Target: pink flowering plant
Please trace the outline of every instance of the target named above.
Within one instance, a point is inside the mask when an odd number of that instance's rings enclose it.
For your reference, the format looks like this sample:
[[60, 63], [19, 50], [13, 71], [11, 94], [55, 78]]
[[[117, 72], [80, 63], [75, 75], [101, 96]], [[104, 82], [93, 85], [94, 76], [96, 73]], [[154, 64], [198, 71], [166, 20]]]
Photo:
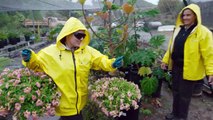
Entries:
[[60, 94], [57, 89], [57, 87], [50, 77], [43, 73], [39, 72], [33, 72], [26, 68], [17, 69], [13, 70], [7, 68], [3, 70], [3, 71], [0, 75], [0, 116], [6, 116], [10, 111], [13, 115], [13, 117], [19, 119], [17, 120], [22, 120], [31, 119], [36, 120], [41, 116], [54, 116], [55, 114], [55, 107], [59, 105]]
[[112, 78], [103, 78], [99, 79], [95, 82], [89, 86], [89, 88], [91, 95], [91, 101], [97, 103], [103, 113], [107, 116], [111, 117], [115, 117], [126, 116], [125, 110], [126, 111], [127, 111], [131, 108], [136, 109], [140, 108], [138, 104], [142, 96], [141, 95], [140, 90], [137, 85], [131, 82], [129, 82], [123, 78], [114, 77]]

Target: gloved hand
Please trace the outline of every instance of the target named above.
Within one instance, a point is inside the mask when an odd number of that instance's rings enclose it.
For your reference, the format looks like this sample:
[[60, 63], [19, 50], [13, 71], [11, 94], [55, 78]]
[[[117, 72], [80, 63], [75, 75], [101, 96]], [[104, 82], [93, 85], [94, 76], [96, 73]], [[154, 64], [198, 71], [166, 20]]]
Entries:
[[112, 64], [113, 69], [114, 68], [118, 68], [122, 66], [123, 60], [123, 56], [116, 58], [116, 59]]
[[27, 49], [22, 50], [22, 54], [21, 52], [22, 59], [26, 62], [29, 62], [31, 57], [31, 50]]

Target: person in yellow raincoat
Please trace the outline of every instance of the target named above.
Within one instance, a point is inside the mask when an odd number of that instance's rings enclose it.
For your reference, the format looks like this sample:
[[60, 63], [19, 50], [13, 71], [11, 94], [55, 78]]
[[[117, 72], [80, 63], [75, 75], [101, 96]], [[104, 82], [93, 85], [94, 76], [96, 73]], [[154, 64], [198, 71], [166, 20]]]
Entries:
[[32, 50], [26, 49], [22, 50], [23, 64], [27, 67], [35, 71], [42, 71], [49, 75], [54, 81], [62, 94], [59, 107], [56, 108], [56, 115], [61, 116], [59, 120], [82, 120], [81, 111], [87, 102], [88, 94], [88, 78], [90, 69], [99, 70], [109, 71], [113, 71], [122, 65], [122, 57], [115, 59], [110, 59], [95, 49], [89, 46], [90, 38], [89, 33], [85, 26], [83, 25], [81, 21], [76, 18], [71, 17], [65, 24], [57, 37], [56, 44], [51, 45], [41, 50], [36, 54]]
[[166, 115], [166, 120], [186, 120], [188, 115], [189, 106], [194, 86], [197, 82], [202, 80], [206, 75], [209, 76], [209, 83], [213, 85], [213, 43], [212, 32], [205, 27], [201, 23], [201, 15], [199, 6], [195, 4], [190, 4], [182, 9], [177, 18], [176, 25], [173, 34], [172, 38], [170, 40], [169, 46], [163, 58], [161, 66], [162, 69], [168, 69], [172, 71], [172, 83], [173, 101], [172, 112]]

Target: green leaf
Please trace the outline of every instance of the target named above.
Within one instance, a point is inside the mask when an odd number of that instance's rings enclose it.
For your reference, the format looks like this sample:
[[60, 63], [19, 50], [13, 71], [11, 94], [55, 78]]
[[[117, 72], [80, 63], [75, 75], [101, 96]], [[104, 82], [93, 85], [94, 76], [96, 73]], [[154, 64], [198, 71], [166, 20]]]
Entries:
[[157, 57], [157, 55], [153, 50], [149, 49], [143, 49], [139, 50], [136, 52], [130, 55], [131, 63], [140, 64], [142, 66], [147, 66], [145, 67], [149, 66], [153, 66], [152, 65]]
[[115, 4], [112, 4], [111, 10], [117, 10], [121, 8], [121, 7]]
[[139, 75], [141, 76], [150, 75], [152, 73], [152, 69], [151, 71], [150, 67], [141, 67], [138, 72]]
[[148, 96], [152, 94], [156, 91], [158, 83], [157, 78], [155, 77], [145, 77], [141, 82], [141, 92], [145, 94], [145, 95], [149, 95]]
[[161, 46], [165, 41], [165, 36], [163, 35], [156, 35], [158, 36], [154, 36], [150, 39], [149, 44], [155, 48], [157, 48]]

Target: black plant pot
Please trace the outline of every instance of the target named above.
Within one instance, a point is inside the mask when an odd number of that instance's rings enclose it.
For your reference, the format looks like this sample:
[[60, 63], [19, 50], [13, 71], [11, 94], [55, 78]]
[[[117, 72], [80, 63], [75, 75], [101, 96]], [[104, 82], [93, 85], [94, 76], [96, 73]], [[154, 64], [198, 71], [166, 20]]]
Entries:
[[3, 40], [0, 40], [0, 48], [3, 48], [5, 46]]
[[2, 39], [4, 40], [0, 40], [0, 48], [3, 48], [8, 45], [7, 40], [8, 39]]
[[30, 41], [30, 36], [26, 35], [25, 36], [25, 41]]
[[139, 114], [139, 108], [135, 110], [133, 109], [135, 108], [131, 108], [127, 111], [122, 111], [126, 113], [126, 116], [122, 116], [115, 119], [117, 120], [138, 120]]
[[9, 44], [14, 45], [18, 43], [19, 41], [20, 43], [20, 38], [9, 38]]
[[158, 79], [158, 85], [156, 90], [157, 91], [153, 93], [152, 96], [152, 97], [156, 98], [160, 98], [161, 96], [161, 94], [162, 82], [166, 80], [163, 80], [166, 78], [161, 78], [163, 79]]
[[124, 78], [128, 80], [127, 81], [133, 82], [139, 86], [140, 89], [140, 80], [141, 80], [144, 78], [138, 74], [138, 70], [136, 66], [135, 68], [135, 65], [131, 65], [133, 66], [129, 66], [125, 68], [119, 68], [119, 70], [125, 73], [125, 74]]

